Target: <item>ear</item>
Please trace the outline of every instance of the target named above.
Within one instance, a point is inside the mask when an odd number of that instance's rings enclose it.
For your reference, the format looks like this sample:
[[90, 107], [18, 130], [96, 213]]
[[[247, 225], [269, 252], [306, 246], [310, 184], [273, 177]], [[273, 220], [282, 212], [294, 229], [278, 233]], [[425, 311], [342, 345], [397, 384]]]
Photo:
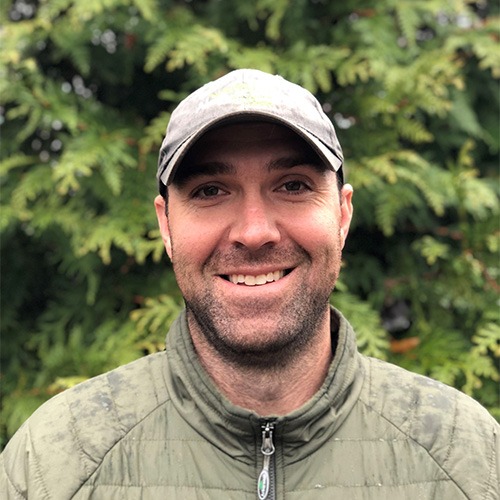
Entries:
[[340, 211], [341, 211], [340, 227], [341, 241], [342, 248], [344, 247], [346, 239], [348, 234], [353, 213], [352, 197], [353, 195], [353, 187], [349, 184], [345, 184], [342, 188], [341, 192], [342, 200]]
[[165, 200], [162, 196], [158, 195], [154, 201], [156, 213], [163, 242], [168, 255], [172, 260], [172, 247], [170, 233], [166, 211]]

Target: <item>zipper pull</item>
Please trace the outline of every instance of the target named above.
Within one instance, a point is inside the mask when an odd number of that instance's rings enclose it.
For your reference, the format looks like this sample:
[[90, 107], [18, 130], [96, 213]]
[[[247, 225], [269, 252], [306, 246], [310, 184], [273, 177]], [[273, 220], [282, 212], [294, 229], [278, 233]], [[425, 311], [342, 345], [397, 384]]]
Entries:
[[258, 486], [257, 491], [259, 500], [265, 500], [269, 494], [270, 484], [270, 478], [269, 469], [271, 457], [275, 452], [275, 449], [273, 441], [273, 434], [274, 426], [272, 422], [268, 422], [262, 426], [262, 441], [261, 452], [263, 455], [263, 466], [258, 479]]

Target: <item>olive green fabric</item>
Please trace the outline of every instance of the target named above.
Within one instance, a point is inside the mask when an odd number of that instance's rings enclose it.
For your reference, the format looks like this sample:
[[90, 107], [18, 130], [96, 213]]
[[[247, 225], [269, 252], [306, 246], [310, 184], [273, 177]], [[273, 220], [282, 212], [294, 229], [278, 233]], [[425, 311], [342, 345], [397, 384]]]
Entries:
[[[168, 499], [257, 499], [257, 479], [262, 465], [261, 444], [261, 426], [267, 419], [232, 405], [218, 392], [198, 362], [192, 346], [183, 313], [167, 335], [167, 351], [149, 356], [84, 383], [55, 397], [36, 412], [10, 441], [0, 459], [0, 498], [5, 499]], [[442, 384], [383, 362], [364, 357], [357, 352], [354, 333], [345, 319], [336, 311], [340, 323], [336, 353], [326, 380], [312, 400], [291, 414], [275, 419], [276, 494], [278, 499], [448, 499], [495, 500], [499, 499], [498, 442], [499, 426], [481, 406], [463, 394]]]

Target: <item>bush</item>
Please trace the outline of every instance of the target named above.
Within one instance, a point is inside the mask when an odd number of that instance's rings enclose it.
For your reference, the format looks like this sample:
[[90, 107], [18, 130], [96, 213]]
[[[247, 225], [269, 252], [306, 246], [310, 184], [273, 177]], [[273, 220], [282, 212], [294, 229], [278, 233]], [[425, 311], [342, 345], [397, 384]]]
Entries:
[[499, 97], [498, 6], [460, 0], [380, 1], [369, 8], [357, 0], [339, 2], [276, 0], [205, 2], [134, 0], [18, 0], [3, 4], [0, 96], [3, 126], [1, 155], [2, 351], [3, 400], [1, 445], [42, 401], [66, 387], [162, 347], [164, 335], [182, 303], [158, 234], [153, 208], [157, 152], [171, 111], [188, 92], [234, 68], [251, 67], [281, 74], [315, 93], [336, 125], [345, 154], [348, 179], [355, 187], [355, 219], [346, 251], [341, 283], [331, 299], [356, 326], [361, 350], [437, 378], [470, 393], [499, 418], [497, 361], [499, 356], [498, 291], [499, 212], [498, 199]]

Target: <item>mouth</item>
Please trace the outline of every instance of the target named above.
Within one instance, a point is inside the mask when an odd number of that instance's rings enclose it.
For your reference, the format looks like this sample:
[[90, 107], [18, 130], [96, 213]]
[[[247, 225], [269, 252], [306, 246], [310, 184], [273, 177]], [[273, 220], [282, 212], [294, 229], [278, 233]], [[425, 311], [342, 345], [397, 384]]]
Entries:
[[234, 274], [226, 275], [221, 275], [222, 278], [234, 284], [240, 285], [253, 286], [259, 286], [278, 281], [288, 274], [293, 270], [291, 269], [286, 269], [284, 270], [279, 270], [271, 272], [265, 274], [253, 275]]

